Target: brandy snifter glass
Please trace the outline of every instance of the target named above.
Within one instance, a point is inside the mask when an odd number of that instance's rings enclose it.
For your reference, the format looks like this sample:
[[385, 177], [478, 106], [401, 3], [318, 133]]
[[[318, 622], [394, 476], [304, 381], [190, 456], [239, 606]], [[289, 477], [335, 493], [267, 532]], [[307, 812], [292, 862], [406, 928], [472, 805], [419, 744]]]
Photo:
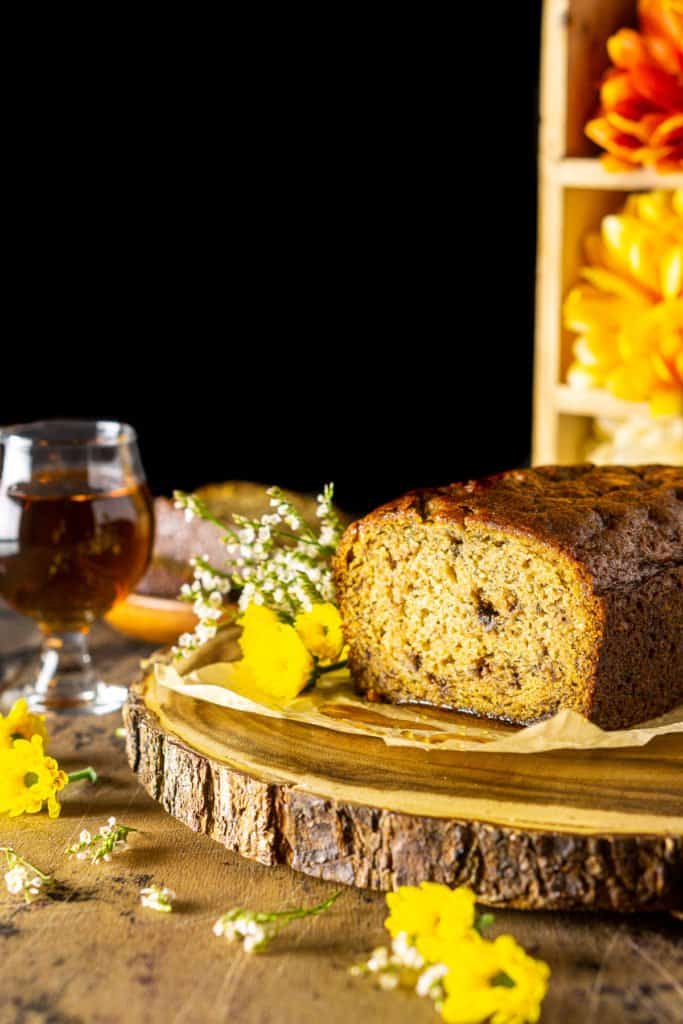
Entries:
[[139, 454], [135, 431], [128, 425], [111, 421], [53, 420], [0, 428], [0, 595], [17, 611], [35, 620], [43, 637], [37, 664], [24, 670], [27, 685], [4, 697], [4, 701], [24, 695], [32, 709], [104, 713], [122, 706], [126, 689], [102, 682], [93, 666], [88, 647], [90, 626], [133, 588], [147, 567], [153, 539], [153, 508]]

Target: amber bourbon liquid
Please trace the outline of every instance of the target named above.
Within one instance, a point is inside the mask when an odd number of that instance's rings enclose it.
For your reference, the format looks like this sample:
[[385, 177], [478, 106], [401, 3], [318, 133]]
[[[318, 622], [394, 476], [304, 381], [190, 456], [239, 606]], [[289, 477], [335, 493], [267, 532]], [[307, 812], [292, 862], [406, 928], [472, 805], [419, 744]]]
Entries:
[[36, 620], [44, 632], [84, 631], [133, 588], [146, 569], [153, 539], [153, 515], [151, 498], [145, 485], [135, 484], [110, 490], [94, 490], [88, 487], [85, 473], [65, 471], [43, 475], [31, 481], [10, 486], [0, 500], [0, 593], [16, 610]]

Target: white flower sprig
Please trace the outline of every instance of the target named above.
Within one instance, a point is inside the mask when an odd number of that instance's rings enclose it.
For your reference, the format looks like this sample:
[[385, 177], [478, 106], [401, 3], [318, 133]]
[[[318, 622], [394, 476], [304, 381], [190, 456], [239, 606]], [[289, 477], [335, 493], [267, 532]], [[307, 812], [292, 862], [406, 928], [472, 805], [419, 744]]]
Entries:
[[255, 520], [234, 514], [234, 528], [213, 516], [204, 502], [196, 496], [178, 491], [174, 493], [175, 507], [184, 510], [186, 518], [198, 517], [214, 523], [222, 530], [227, 555], [232, 567], [229, 571], [214, 568], [206, 556], [193, 558], [194, 581], [181, 587], [181, 599], [191, 601], [199, 622], [194, 632], [182, 634], [174, 651], [178, 657], [196, 649], [215, 635], [226, 613], [226, 599], [231, 591], [239, 591], [239, 609], [244, 610], [251, 602], [273, 609], [286, 622], [292, 623], [300, 612], [310, 611], [314, 603], [334, 601], [335, 592], [331, 566], [331, 560], [344, 528], [333, 505], [334, 484], [327, 484], [317, 498], [317, 517], [321, 523], [317, 533], [305, 521], [298, 510], [276, 486], [268, 489], [272, 511]]
[[392, 990], [400, 986], [413, 989], [420, 997], [428, 997], [438, 1003], [444, 999], [446, 994], [443, 985], [443, 979], [447, 973], [448, 968], [442, 963], [426, 965], [424, 959], [406, 932], [400, 932], [392, 941], [390, 948], [383, 946], [374, 949], [365, 963], [352, 966], [349, 973], [356, 976], [367, 974], [374, 975], [380, 988], [384, 990]]
[[[438, 1006], [446, 997], [443, 980], [448, 972], [447, 966], [441, 963], [427, 964], [415, 944], [412, 937], [403, 931], [393, 938], [391, 947], [381, 946], [374, 949], [365, 963], [353, 965], [348, 972], [355, 976], [370, 974], [374, 975], [380, 988], [384, 990], [392, 990], [400, 986], [406, 988], [414, 989], [418, 996], [431, 998]], [[486, 913], [479, 915], [475, 924], [476, 930], [480, 932], [492, 923], [493, 915]]]
[[214, 924], [213, 931], [216, 936], [226, 938], [229, 942], [241, 940], [244, 951], [250, 953], [264, 951], [275, 936], [293, 921], [320, 914], [330, 908], [342, 892], [340, 890], [321, 903], [309, 908], [299, 908], [277, 912], [268, 912], [254, 911], [236, 907], [222, 915]]
[[114, 854], [125, 851], [128, 846], [127, 838], [130, 833], [138, 831], [135, 828], [117, 823], [116, 817], [110, 817], [106, 825], [101, 826], [97, 834], [93, 834], [87, 830], [82, 830], [79, 836], [79, 841], [65, 849], [68, 855], [79, 860], [88, 860], [92, 863], [109, 862]]
[[380, 988], [384, 990], [393, 990], [399, 986], [413, 988], [419, 996], [428, 997], [436, 1001], [441, 1001], [446, 997], [442, 982], [448, 968], [442, 964], [425, 965], [424, 959], [405, 932], [401, 932], [392, 941], [391, 948], [384, 946], [374, 949], [365, 963], [352, 966], [349, 973], [355, 976], [370, 974], [374, 975]]
[[142, 906], [155, 911], [166, 913], [172, 912], [173, 908], [172, 904], [176, 897], [176, 893], [168, 887], [153, 884], [140, 890], [140, 901]]
[[8, 892], [13, 895], [21, 895], [27, 903], [33, 902], [43, 896], [54, 883], [53, 877], [41, 871], [30, 862], [20, 856], [10, 847], [0, 847], [0, 851], [5, 854], [8, 869], [4, 876], [5, 884]]
[[440, 963], [436, 963], [425, 968], [419, 975], [415, 988], [417, 995], [421, 997], [428, 997], [435, 1001], [440, 1003], [445, 997], [445, 991], [443, 985], [443, 979], [448, 972], [447, 965]]

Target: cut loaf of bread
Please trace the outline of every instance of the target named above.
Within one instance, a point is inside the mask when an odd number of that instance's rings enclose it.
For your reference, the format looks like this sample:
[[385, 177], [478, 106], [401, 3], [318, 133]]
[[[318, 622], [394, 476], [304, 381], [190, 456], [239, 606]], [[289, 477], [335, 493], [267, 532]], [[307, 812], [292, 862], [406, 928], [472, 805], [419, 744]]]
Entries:
[[336, 555], [335, 574], [352, 670], [358, 689], [372, 698], [400, 702], [424, 702], [518, 723], [531, 723], [564, 708], [575, 710], [606, 729], [622, 728], [655, 717], [683, 702], [683, 470], [672, 467], [598, 467], [582, 465], [513, 471], [479, 481], [408, 493], [348, 527]]

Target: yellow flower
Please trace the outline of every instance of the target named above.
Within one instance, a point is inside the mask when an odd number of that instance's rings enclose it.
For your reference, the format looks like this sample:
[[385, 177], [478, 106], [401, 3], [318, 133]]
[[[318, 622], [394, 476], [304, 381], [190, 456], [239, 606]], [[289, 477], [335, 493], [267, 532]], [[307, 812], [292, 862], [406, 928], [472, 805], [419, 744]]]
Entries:
[[57, 818], [61, 809], [55, 795], [68, 783], [68, 777], [53, 758], [45, 756], [42, 736], [35, 734], [29, 740], [17, 739], [11, 748], [0, 749], [0, 812], [15, 816], [25, 813], [38, 813], [46, 800], [50, 818]]
[[260, 605], [250, 604], [238, 621], [243, 629], [239, 642], [244, 659], [235, 666], [238, 677], [244, 684], [254, 686], [278, 700], [292, 700], [306, 687], [313, 677], [314, 665], [313, 659], [294, 627], [282, 622], [275, 612]]
[[476, 945], [468, 941], [453, 944], [446, 962], [448, 970], [443, 982], [447, 995], [441, 1007], [442, 1018], [449, 1024], [516, 1024], [533, 1024], [539, 1019], [541, 1004], [546, 993], [550, 970], [546, 963], [530, 958], [511, 936], [504, 935], [491, 942], [484, 939]]
[[576, 388], [604, 388], [622, 400], [648, 402], [653, 416], [679, 415], [683, 406], [683, 191], [660, 191], [629, 196], [620, 213], [603, 217], [600, 234], [587, 236], [585, 247], [589, 265], [581, 269], [582, 282], [570, 291], [564, 305], [564, 327], [578, 335], [573, 346], [574, 360], [567, 371], [567, 383]]
[[393, 938], [404, 931], [426, 961], [432, 963], [443, 962], [447, 951], [452, 945], [465, 939], [477, 944], [482, 940], [474, 927], [476, 911], [474, 892], [464, 887], [453, 889], [441, 884], [423, 882], [419, 887], [403, 886], [397, 892], [388, 894], [386, 898], [390, 913], [384, 924]]
[[321, 664], [329, 664], [338, 661], [343, 653], [344, 642], [341, 617], [339, 611], [335, 605], [329, 602], [314, 605], [310, 611], [299, 614], [295, 621], [295, 629], [308, 650]]
[[0, 715], [0, 750], [10, 748], [16, 738], [30, 739], [34, 735], [40, 736], [44, 741], [48, 741], [44, 715], [38, 715], [30, 712], [26, 700], [20, 697], [13, 705], [7, 716]]

